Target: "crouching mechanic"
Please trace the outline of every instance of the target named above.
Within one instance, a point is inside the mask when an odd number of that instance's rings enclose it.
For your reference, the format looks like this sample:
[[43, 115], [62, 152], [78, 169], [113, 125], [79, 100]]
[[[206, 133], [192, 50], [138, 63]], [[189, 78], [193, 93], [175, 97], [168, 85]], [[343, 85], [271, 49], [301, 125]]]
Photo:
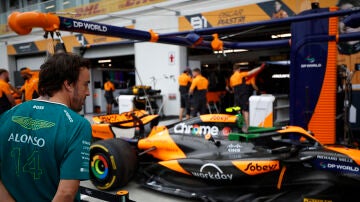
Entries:
[[0, 116], [0, 161], [0, 201], [17, 201], [21, 202], [32, 201], [80, 201], [80, 195], [78, 191], [81, 180], [87, 180], [89, 176], [89, 154], [91, 134], [91, 127], [89, 122], [77, 113], [82, 109], [86, 96], [90, 96], [88, 85], [90, 81], [89, 62], [76, 55], [65, 53], [59, 53], [49, 58], [41, 67], [39, 79], [39, 88], [40, 98], [28, 101], [9, 110]]

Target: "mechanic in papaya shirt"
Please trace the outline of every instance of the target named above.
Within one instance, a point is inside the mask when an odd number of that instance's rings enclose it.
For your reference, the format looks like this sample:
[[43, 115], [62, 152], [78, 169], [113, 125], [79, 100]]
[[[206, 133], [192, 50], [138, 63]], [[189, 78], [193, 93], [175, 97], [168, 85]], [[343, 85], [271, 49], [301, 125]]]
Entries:
[[239, 106], [241, 109], [242, 114], [245, 122], [242, 128], [243, 132], [247, 133], [249, 125], [249, 97], [251, 96], [249, 88], [252, 88], [251, 79], [254, 76], [262, 70], [265, 66], [264, 62], [262, 65], [249, 71], [241, 71], [240, 69], [240, 65], [238, 64], [234, 64], [233, 68], [234, 72], [230, 78], [230, 87], [233, 89], [234, 93], [234, 106]]
[[114, 98], [113, 91], [115, 91], [115, 87], [113, 83], [111, 82], [110, 78], [106, 78], [106, 82], [104, 84], [104, 89], [105, 93], [104, 97], [105, 97], [107, 103], [107, 107], [106, 110], [107, 114], [111, 114], [112, 112], [112, 105], [114, 102]]
[[41, 66], [39, 82], [40, 98], [31, 100], [18, 105], [7, 111], [0, 116], [0, 168], [0, 201], [36, 202], [51, 201], [81, 201], [79, 192], [80, 180], [89, 180], [89, 168], [91, 132], [91, 126], [88, 120], [77, 113], [81, 110], [86, 98], [90, 94], [88, 85], [90, 81], [89, 62], [79, 56], [68, 53], [60, 53], [52, 56]]
[[8, 71], [4, 69], [0, 69], [0, 114], [8, 110], [13, 106], [15, 105], [15, 100], [13, 96], [12, 97], [12, 92], [13, 88], [15, 91], [15, 88], [9, 84], [9, 75]]
[[21, 76], [24, 80], [24, 84], [21, 88], [20, 91], [23, 92], [23, 101], [26, 101], [34, 99], [39, 97], [38, 89], [38, 85], [39, 79], [35, 72], [33, 72], [27, 67], [23, 67], [25, 68], [21, 68], [20, 71]]
[[206, 109], [207, 103], [206, 95], [208, 87], [208, 80], [204, 77], [202, 76], [201, 71], [198, 67], [193, 70], [193, 80], [189, 90], [189, 95], [193, 95], [191, 103], [191, 116], [193, 117], [197, 116], [197, 113], [204, 114], [206, 113]]
[[181, 107], [179, 116], [179, 120], [181, 121], [183, 116], [184, 111], [185, 111], [186, 117], [186, 119], [189, 119], [191, 110], [190, 109], [190, 100], [188, 92], [192, 81], [192, 79], [190, 75], [190, 71], [191, 70], [187, 69], [183, 71], [183, 72], [178, 78], [179, 87], [180, 95], [180, 107]]

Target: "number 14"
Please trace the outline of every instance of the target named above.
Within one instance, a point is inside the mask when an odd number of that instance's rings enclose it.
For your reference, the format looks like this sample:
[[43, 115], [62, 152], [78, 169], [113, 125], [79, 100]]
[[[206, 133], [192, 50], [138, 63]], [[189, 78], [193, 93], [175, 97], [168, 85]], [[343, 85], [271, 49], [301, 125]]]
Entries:
[[21, 157], [21, 148], [13, 148], [11, 152], [11, 157], [13, 157], [15, 165], [16, 171], [16, 175], [19, 176], [20, 176], [20, 172], [25, 173], [32, 175], [33, 179], [40, 179], [41, 175], [43, 174], [43, 170], [40, 167], [40, 158], [39, 151], [35, 150], [29, 155], [27, 156], [26, 161], [22, 166]]

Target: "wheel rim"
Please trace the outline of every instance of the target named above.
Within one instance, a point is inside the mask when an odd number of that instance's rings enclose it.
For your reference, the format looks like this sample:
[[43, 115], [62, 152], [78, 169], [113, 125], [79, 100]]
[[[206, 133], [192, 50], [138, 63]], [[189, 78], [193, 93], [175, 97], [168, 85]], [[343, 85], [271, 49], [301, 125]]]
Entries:
[[91, 166], [91, 170], [95, 178], [102, 180], [106, 178], [108, 174], [109, 170], [109, 165], [105, 157], [101, 154], [96, 154], [92, 157]]

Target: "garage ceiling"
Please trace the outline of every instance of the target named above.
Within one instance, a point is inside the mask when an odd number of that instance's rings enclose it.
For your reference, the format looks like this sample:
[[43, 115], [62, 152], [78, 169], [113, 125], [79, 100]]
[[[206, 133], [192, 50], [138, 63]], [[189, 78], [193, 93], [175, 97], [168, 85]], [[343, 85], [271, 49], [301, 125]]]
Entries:
[[[207, 64], [235, 62], [243, 61], [276, 60], [285, 60], [289, 59], [290, 47], [282, 47], [284, 48], [264, 49], [257, 49], [249, 50], [245, 52], [241, 52], [222, 54], [214, 54], [214, 52], [209, 50], [197, 49], [190, 48], [188, 51], [190, 60], [199, 60], [203, 64]], [[283, 34], [290, 33], [290, 24], [283, 24], [280, 26], [265, 26], [253, 27], [249, 29], [245, 30], [240, 30], [229, 32], [219, 33], [219, 38], [225, 41], [236, 42], [253, 42], [260, 41], [277, 40], [272, 38], [272, 35], [278, 35]]]

